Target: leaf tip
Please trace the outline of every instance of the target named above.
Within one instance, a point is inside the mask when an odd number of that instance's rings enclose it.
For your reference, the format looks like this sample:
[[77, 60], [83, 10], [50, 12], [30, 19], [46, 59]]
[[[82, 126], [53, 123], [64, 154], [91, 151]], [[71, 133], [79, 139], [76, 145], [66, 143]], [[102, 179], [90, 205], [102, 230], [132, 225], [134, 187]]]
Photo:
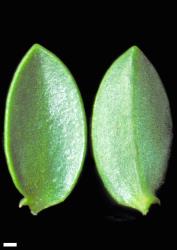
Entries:
[[43, 51], [44, 47], [38, 43], [34, 43], [31, 48], [30, 50], [33, 51], [41, 50], [42, 49]]
[[128, 50], [127, 48], [127, 51], [123, 54], [124, 56], [127, 55], [129, 57], [135, 59], [133, 58], [139, 57], [142, 53], [143, 55], [143, 53], [139, 47], [136, 45], [131, 46]]
[[134, 46], [130, 47], [130, 49], [129, 49], [132, 53], [133, 54], [142, 53], [141, 49], [136, 45], [132, 45]]

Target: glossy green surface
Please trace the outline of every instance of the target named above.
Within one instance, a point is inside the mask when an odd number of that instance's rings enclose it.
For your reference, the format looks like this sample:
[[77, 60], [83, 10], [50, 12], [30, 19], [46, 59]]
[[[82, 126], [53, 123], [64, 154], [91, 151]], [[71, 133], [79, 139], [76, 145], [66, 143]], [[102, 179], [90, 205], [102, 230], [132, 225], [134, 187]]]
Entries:
[[162, 183], [166, 171], [172, 136], [172, 122], [168, 99], [160, 79], [156, 71], [152, 65], [142, 52], [137, 46], [133, 46], [115, 61], [106, 73], [102, 81], [96, 96], [93, 110], [92, 125], [92, 140], [93, 152], [98, 172], [103, 182], [105, 187], [111, 196], [117, 203], [139, 210], [143, 214], [147, 213], [152, 203], [159, 203], [159, 199], [156, 197], [155, 192]]
[[76, 183], [82, 168], [86, 149], [86, 121], [84, 109], [81, 97], [79, 91], [71, 74], [64, 64], [54, 55], [40, 45], [35, 44], [27, 53], [18, 67], [15, 74], [10, 87], [7, 99], [5, 117], [5, 152], [9, 170], [15, 185], [20, 192], [25, 197], [20, 203], [20, 207], [27, 204], [30, 208], [32, 213], [35, 214], [48, 207], [61, 202], [67, 198]]

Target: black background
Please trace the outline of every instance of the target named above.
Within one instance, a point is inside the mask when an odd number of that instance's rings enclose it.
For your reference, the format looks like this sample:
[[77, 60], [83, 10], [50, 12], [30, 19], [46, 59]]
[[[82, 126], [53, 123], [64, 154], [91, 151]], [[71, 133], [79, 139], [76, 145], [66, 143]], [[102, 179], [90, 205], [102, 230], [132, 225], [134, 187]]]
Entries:
[[159, 190], [158, 195], [161, 201], [161, 206], [156, 205], [152, 206], [147, 216], [143, 216], [137, 212], [120, 207], [113, 203], [105, 193], [95, 171], [95, 166], [91, 152], [90, 139], [88, 141], [88, 149], [83, 171], [78, 183], [73, 192], [64, 203], [43, 211], [36, 216], [31, 215], [28, 207], [18, 208], [18, 203], [22, 197], [13, 184], [8, 172], [3, 150], [3, 125], [5, 101], [9, 85], [16, 67], [26, 51], [36, 42], [46, 47], [62, 59], [74, 76], [80, 89], [84, 102], [88, 122], [90, 126], [90, 121], [93, 101], [100, 82], [106, 70], [115, 59], [132, 45], [139, 46], [156, 68], [165, 86], [170, 102], [174, 125], [174, 135], [176, 124], [176, 36], [175, 20], [172, 10], [166, 7], [162, 10], [161, 6], [155, 9], [155, 5], [141, 6], [140, 10], [128, 5], [124, 7], [118, 6], [105, 6], [104, 11], [101, 5], [97, 8], [83, 4], [78, 11], [69, 4], [65, 8], [49, 5], [47, 11], [42, 8], [36, 9], [36, 6], [32, 6], [31, 11], [26, 11], [30, 7], [27, 3], [23, 11], [11, 13], [7, 10], [0, 25], [0, 111], [1, 123], [0, 132], [1, 136], [0, 175], [0, 243], [17, 241], [20, 248], [51, 245], [50, 250], [64, 242], [65, 248], [72, 243], [73, 247], [93, 247], [96, 241], [100, 244], [107, 241], [111, 250], [110, 244], [116, 242], [117, 247], [123, 242], [143, 246], [159, 244], [163, 242], [172, 243], [175, 234], [177, 185], [176, 155], [175, 138], [173, 142], [172, 151], [165, 183]]

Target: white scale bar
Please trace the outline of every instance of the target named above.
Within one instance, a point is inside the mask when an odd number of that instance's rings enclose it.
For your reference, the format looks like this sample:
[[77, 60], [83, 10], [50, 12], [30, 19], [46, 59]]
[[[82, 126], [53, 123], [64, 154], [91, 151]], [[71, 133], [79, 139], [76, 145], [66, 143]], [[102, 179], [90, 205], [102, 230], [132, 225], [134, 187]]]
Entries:
[[17, 243], [16, 242], [14, 243], [3, 243], [3, 247], [17, 247]]

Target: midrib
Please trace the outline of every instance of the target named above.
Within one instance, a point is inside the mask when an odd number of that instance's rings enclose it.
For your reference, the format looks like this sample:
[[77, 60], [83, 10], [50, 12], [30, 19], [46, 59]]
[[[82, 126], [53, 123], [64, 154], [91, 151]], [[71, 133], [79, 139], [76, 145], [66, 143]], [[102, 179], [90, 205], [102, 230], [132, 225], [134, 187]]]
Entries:
[[130, 89], [131, 107], [131, 119], [132, 135], [133, 139], [132, 141], [134, 145], [135, 159], [135, 164], [133, 164], [135, 167], [135, 172], [139, 186], [140, 191], [143, 192], [143, 186], [141, 181], [141, 177], [140, 173], [141, 171], [140, 167], [141, 165], [139, 153], [139, 148], [136, 140], [137, 136], [136, 125], [135, 126], [136, 120], [134, 113], [134, 84], [133, 80], [134, 68], [134, 51], [133, 51], [131, 59], [130, 68], [131, 68], [130, 73]]

